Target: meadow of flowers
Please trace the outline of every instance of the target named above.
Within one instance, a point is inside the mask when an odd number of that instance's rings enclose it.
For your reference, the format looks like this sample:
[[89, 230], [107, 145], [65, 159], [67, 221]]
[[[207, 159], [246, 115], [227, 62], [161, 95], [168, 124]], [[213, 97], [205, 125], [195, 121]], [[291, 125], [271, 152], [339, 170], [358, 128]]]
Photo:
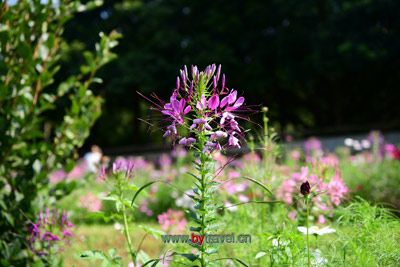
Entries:
[[[318, 138], [313, 137], [298, 145], [290, 144], [280, 145], [274, 132], [268, 125], [268, 109], [262, 109], [264, 124], [256, 139], [247, 137], [248, 132], [239, 121], [250, 122], [253, 109], [237, 91], [225, 87], [225, 78], [220, 67], [212, 65], [201, 71], [194, 66], [189, 73], [186, 67], [181, 71], [169, 101], [165, 102], [156, 97], [146, 98], [154, 109], [162, 114], [164, 137], [172, 142], [172, 152], [157, 155], [108, 158], [101, 155], [101, 149], [95, 148], [69, 172], [57, 171], [50, 175], [50, 181], [55, 191], [59, 185], [75, 184], [77, 189], [57, 203], [57, 211], [44, 211], [29, 229], [32, 252], [50, 262], [62, 262], [67, 266], [94, 266], [100, 262], [106, 266], [322, 266], [398, 266], [400, 262], [400, 223], [398, 216], [400, 193], [400, 149], [393, 144], [387, 143], [381, 133], [375, 131], [361, 140], [348, 139], [334, 152], [325, 149]], [[216, 243], [190, 244], [164, 242], [165, 234], [189, 235], [193, 233], [202, 236], [216, 234], [247, 234], [251, 236], [251, 243]]]

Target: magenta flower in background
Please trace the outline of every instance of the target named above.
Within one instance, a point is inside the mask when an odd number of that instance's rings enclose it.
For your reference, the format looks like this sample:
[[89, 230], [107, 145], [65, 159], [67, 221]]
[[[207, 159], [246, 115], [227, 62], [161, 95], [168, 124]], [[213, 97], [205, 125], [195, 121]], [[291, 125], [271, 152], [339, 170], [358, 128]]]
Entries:
[[117, 158], [114, 162], [112, 166], [112, 169], [113, 173], [117, 173], [121, 172], [125, 174], [126, 177], [131, 177], [133, 174], [134, 167], [134, 163], [132, 160], [121, 158]]
[[400, 148], [398, 148], [393, 144], [386, 144], [385, 147], [385, 152], [386, 156], [390, 158], [391, 159], [399, 160], [400, 158]]
[[49, 254], [57, 252], [53, 250], [58, 250], [62, 248], [62, 245], [68, 243], [73, 234], [72, 233], [73, 224], [69, 220], [67, 215], [65, 212], [61, 213], [55, 210], [51, 210], [47, 209], [46, 211], [42, 211], [38, 216], [38, 220], [34, 224], [33, 222], [29, 225], [28, 232], [28, 240], [29, 246], [33, 253], [34, 253], [40, 257], [49, 255]]

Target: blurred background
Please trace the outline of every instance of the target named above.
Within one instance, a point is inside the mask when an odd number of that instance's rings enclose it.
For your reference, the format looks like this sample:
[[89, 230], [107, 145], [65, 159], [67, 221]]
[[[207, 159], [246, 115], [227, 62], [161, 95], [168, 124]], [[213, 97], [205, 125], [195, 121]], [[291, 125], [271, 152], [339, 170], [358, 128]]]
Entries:
[[[399, 91], [400, 77], [400, 2], [395, 0], [374, 1], [370, 0], [337, 1], [333, 0], [303, 1], [286, 0], [220, 1], [216, 0], [190, 1], [177, 0], [165, 1], [159, 0], [149, 1], [131, 0], [117, 1], [107, 0], [102, 7], [78, 15], [66, 25], [65, 38], [74, 45], [65, 50], [63, 57], [63, 71], [58, 72], [60, 81], [75, 71], [83, 60], [81, 53], [85, 48], [92, 49], [100, 31], [108, 32], [115, 29], [124, 35], [115, 51], [119, 57], [99, 72], [104, 82], [94, 90], [105, 98], [103, 112], [92, 131], [84, 150], [91, 144], [97, 144], [107, 153], [120, 154], [141, 147], [156, 148], [162, 146], [161, 132], [149, 128], [137, 118], [148, 119], [153, 117], [148, 104], [136, 91], [149, 95], [153, 92], [163, 98], [168, 98], [175, 84], [175, 79], [181, 66], [195, 64], [202, 68], [211, 63], [221, 64], [226, 75], [228, 87], [237, 89], [246, 96], [246, 103], [269, 107], [269, 116], [272, 124], [281, 136], [291, 135], [295, 138], [304, 138], [314, 135], [327, 137], [331, 136], [367, 133], [370, 129], [379, 129], [385, 132], [396, 132], [400, 126]], [[255, 115], [253, 120], [261, 122], [261, 116]], [[49, 116], [57, 117], [57, 112]]]

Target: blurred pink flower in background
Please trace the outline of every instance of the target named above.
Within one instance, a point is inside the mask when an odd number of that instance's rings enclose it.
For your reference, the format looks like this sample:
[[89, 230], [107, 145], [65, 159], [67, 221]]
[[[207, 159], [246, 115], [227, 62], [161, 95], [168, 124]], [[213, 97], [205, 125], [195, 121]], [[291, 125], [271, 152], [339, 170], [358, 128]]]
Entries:
[[326, 223], [326, 219], [324, 215], [319, 215], [318, 218], [317, 222], [318, 224], [322, 224]]
[[297, 172], [293, 173], [292, 178], [295, 182], [305, 182], [308, 178], [309, 171], [308, 167], [301, 167], [301, 171], [299, 172]]
[[325, 167], [330, 167], [334, 168], [338, 166], [339, 164], [339, 160], [337, 156], [333, 154], [329, 154], [329, 155], [321, 157], [319, 160], [319, 163]]
[[187, 223], [187, 222], [182, 211], [178, 211], [170, 209], [167, 210], [167, 211], [157, 216], [158, 221], [160, 225], [163, 230], [169, 233], [177, 234], [181, 233], [185, 230]]
[[255, 152], [251, 152], [246, 154], [242, 157], [242, 161], [246, 162], [244, 163], [249, 163], [256, 164], [260, 162], [261, 161], [261, 157], [256, 153]]
[[239, 192], [242, 192], [246, 190], [248, 185], [247, 184], [243, 182], [239, 183], [237, 183], [231, 180], [228, 180], [221, 185], [221, 189], [231, 195], [235, 194]]
[[49, 175], [49, 180], [50, 184], [56, 184], [66, 179], [67, 175], [67, 173], [63, 170], [57, 170], [53, 172]]
[[304, 143], [304, 152], [305, 150], [306, 161], [311, 161], [312, 158], [322, 156], [323, 152], [322, 149], [322, 145], [321, 141], [318, 138], [314, 137], [310, 137], [312, 138], [308, 138]]
[[139, 207], [139, 211], [145, 214], [149, 217], [150, 217], [154, 214], [152, 210], [150, 208], [149, 210], [148, 204], [149, 204], [147, 200], [148, 199], [144, 199], [141, 203]]
[[294, 195], [296, 188], [297, 190], [296, 182], [292, 179], [287, 179], [283, 181], [282, 185], [278, 188], [277, 193], [278, 198], [283, 200], [286, 204], [290, 204], [289, 205], [293, 203], [293, 193]]
[[386, 144], [385, 147], [385, 152], [386, 156], [390, 158], [391, 159], [399, 160], [400, 158], [400, 148], [398, 148], [393, 144]]
[[242, 202], [248, 202], [249, 201], [249, 197], [245, 195], [241, 194], [238, 196], [239, 201]]
[[89, 193], [86, 194], [80, 197], [79, 202], [80, 200], [80, 206], [92, 212], [97, 212], [101, 210], [102, 206], [101, 200], [93, 194], [89, 192]]
[[176, 145], [172, 151], [171, 154], [172, 157], [177, 158], [183, 158], [187, 156], [187, 151], [183, 146], [177, 145]]
[[296, 219], [297, 215], [297, 211], [295, 210], [291, 211], [288, 213], [288, 215], [289, 219], [294, 220]]
[[291, 159], [295, 161], [299, 161], [301, 157], [301, 152], [297, 149], [295, 149], [291, 151], [290, 152], [289, 154]]
[[229, 179], [235, 179], [240, 177], [241, 175], [241, 173], [240, 172], [236, 170], [231, 169], [229, 170], [227, 175]]
[[214, 159], [215, 160], [216, 160], [218, 166], [220, 167], [226, 165], [228, 162], [228, 158], [221, 153], [222, 152], [217, 151], [216, 152], [212, 154], [212, 155]]
[[168, 154], [164, 153], [160, 156], [160, 157], [158, 161], [161, 169], [168, 169], [170, 168], [172, 164], [172, 160], [170, 156]]
[[348, 192], [348, 189], [341, 177], [339, 171], [336, 171], [335, 174], [331, 180], [328, 185], [328, 196], [329, 194], [331, 200], [336, 206], [340, 205], [341, 201], [345, 196]]
[[85, 174], [85, 173], [89, 171], [88, 166], [86, 162], [87, 161], [79, 161], [75, 167], [74, 167], [70, 173], [68, 173], [68, 179], [75, 180], [82, 178]]

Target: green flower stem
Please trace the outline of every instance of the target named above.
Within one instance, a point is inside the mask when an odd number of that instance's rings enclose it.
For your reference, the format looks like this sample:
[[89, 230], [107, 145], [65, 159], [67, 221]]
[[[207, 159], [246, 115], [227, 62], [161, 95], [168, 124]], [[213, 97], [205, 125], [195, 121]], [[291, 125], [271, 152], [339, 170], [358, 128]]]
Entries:
[[129, 230], [126, 213], [125, 207], [126, 206], [122, 205], [123, 208], [122, 209], [124, 224], [124, 234], [127, 241], [129, 253], [130, 253], [132, 260], [136, 267], [136, 255], [133, 250], [132, 248], [132, 244], [131, 239], [129, 234]]
[[307, 249], [308, 267], [311, 267], [310, 253], [309, 236], [309, 212], [310, 214], [309, 205], [310, 200], [309, 195], [307, 195], [305, 196], [306, 210], [306, 237]]
[[[201, 177], [200, 185], [199, 189], [201, 193], [200, 213], [201, 223], [200, 228], [201, 228], [200, 232], [203, 237], [205, 236], [206, 232], [206, 218], [207, 214], [206, 203], [207, 198], [206, 197], [207, 187], [206, 174], [207, 170], [206, 168], [207, 156], [203, 151], [205, 143], [204, 138], [202, 135], [199, 139], [200, 166], [200, 179]], [[205, 267], [206, 265], [205, 254], [206, 249], [206, 245], [204, 242], [200, 248], [200, 261], [201, 267]]]
[[124, 233], [125, 238], [127, 242], [128, 249], [131, 259], [135, 266], [136, 266], [136, 254], [132, 248], [132, 243], [131, 238], [129, 234], [129, 229], [126, 211], [125, 202], [124, 204], [123, 189], [120, 181], [119, 178], [117, 182], [119, 191], [121, 206], [122, 206], [121, 211], [123, 217], [124, 227], [123, 231]]

